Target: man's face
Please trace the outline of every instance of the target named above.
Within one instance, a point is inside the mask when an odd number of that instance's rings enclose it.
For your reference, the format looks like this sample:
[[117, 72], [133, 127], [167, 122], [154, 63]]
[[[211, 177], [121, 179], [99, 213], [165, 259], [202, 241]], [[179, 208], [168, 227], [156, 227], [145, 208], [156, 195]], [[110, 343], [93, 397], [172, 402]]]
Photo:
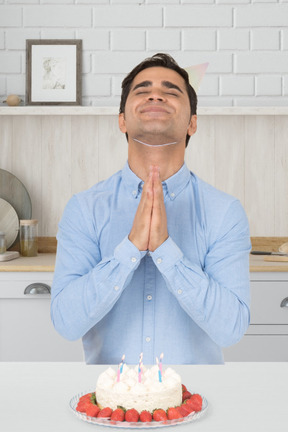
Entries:
[[[159, 67], [151, 67], [140, 72], [134, 79], [125, 106], [125, 112], [119, 115], [119, 125], [121, 131], [128, 134], [129, 138], [135, 138], [151, 144], [162, 144], [175, 141], [185, 143], [185, 139], [187, 134], [191, 135], [195, 132], [191, 115], [190, 105], [184, 79], [175, 71], [167, 68]], [[192, 116], [195, 120], [196, 116]]]

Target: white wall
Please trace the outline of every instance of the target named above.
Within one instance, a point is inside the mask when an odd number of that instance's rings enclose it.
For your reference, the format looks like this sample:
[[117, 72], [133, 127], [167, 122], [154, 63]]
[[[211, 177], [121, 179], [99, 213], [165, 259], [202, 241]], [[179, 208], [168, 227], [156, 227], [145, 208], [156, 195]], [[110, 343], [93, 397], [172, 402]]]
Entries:
[[3, 101], [7, 94], [15, 93], [25, 97], [25, 39], [83, 39], [83, 105], [110, 106], [118, 106], [121, 82], [126, 73], [142, 59], [156, 52], [170, 52], [183, 67], [208, 61], [210, 65], [199, 92], [199, 106], [243, 106], [288, 105], [288, 0], [121, 0], [0, 0], [0, 97]]
[[[79, 192], [108, 177], [123, 167], [127, 158], [127, 142], [125, 136], [119, 131], [117, 115], [79, 115], [76, 110], [75, 115], [26, 115], [0, 115], [0, 167], [16, 175], [26, 186], [32, 201], [32, 217], [39, 220], [39, 235], [55, 237], [64, 207], [72, 194]], [[288, 115], [217, 115], [199, 115], [197, 132], [190, 140], [185, 159], [188, 167], [200, 177], [216, 187], [240, 199], [246, 211], [249, 220], [251, 236], [287, 236], [288, 228], [288, 151], [287, 141], [288, 131]], [[5, 110], [10, 112], [11, 108]]]

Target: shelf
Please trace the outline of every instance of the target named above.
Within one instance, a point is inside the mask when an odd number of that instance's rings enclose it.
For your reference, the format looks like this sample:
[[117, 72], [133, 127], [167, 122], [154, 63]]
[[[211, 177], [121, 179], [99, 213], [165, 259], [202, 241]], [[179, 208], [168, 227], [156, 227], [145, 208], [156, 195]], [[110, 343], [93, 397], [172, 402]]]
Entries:
[[[52, 115], [56, 116], [59, 115], [77, 116], [92, 115], [90, 116], [99, 115], [103, 116], [110, 115], [118, 115], [119, 111], [119, 107], [109, 107], [73, 106], [56, 106], [34, 106], [0, 107], [0, 115], [9, 115], [18, 116], [22, 115], [26, 116], [31, 115], [31, 116]], [[227, 115], [229, 116], [234, 115], [266, 115], [288, 115], [288, 107], [198, 107], [198, 115]]]

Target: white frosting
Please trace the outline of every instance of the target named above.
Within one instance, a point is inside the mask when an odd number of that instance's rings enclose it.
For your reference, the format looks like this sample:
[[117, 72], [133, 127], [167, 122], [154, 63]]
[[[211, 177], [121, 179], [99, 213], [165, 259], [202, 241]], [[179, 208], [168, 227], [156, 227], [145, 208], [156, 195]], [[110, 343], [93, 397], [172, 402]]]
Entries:
[[138, 366], [131, 368], [124, 364], [120, 382], [117, 382], [117, 373], [110, 367], [98, 377], [96, 388], [96, 400], [100, 407], [109, 407], [114, 410], [117, 406], [121, 406], [127, 409], [134, 408], [140, 413], [143, 409], [151, 412], [157, 408], [161, 408], [165, 410], [171, 407], [180, 405], [182, 401], [182, 394], [181, 377], [173, 369], [169, 367], [165, 370], [163, 368], [162, 382], [159, 382], [158, 366], [156, 365], [149, 369], [143, 368], [141, 382], [138, 381]]

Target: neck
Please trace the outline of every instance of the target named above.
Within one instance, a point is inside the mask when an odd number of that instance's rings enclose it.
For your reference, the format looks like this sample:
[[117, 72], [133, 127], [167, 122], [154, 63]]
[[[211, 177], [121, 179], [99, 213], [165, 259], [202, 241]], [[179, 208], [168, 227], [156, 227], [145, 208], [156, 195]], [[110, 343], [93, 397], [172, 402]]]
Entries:
[[140, 142], [129, 138], [128, 155], [128, 162], [131, 170], [140, 178], [144, 181], [148, 178], [149, 171], [151, 166], [158, 166], [160, 170], [160, 179], [163, 181], [175, 174], [182, 167], [184, 160], [185, 144], [180, 143], [176, 144], [166, 143], [170, 145], [155, 146], [151, 145], [147, 146], [145, 142]]

